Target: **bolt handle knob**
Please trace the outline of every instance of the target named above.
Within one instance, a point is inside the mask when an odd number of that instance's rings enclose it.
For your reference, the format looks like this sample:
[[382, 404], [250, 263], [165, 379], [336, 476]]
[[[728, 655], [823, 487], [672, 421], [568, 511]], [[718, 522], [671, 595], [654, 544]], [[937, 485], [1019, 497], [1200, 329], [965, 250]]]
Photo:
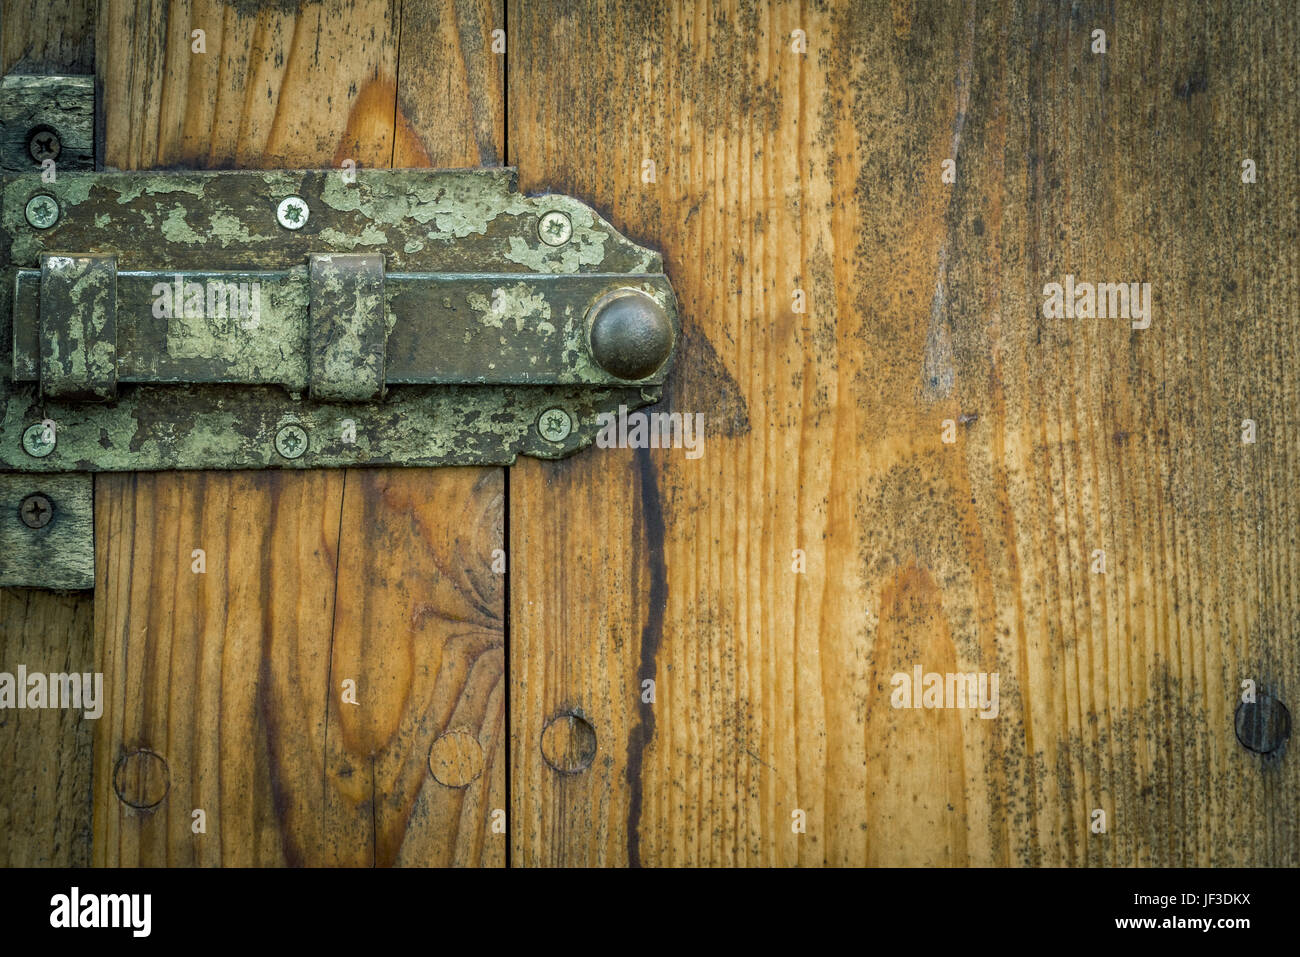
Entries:
[[667, 361], [674, 345], [674, 333], [671, 322], [661, 305], [650, 295], [635, 289], [620, 289], [601, 298], [593, 307], [590, 334], [591, 351], [598, 364], [612, 375], [625, 380], [638, 380], [653, 374]]

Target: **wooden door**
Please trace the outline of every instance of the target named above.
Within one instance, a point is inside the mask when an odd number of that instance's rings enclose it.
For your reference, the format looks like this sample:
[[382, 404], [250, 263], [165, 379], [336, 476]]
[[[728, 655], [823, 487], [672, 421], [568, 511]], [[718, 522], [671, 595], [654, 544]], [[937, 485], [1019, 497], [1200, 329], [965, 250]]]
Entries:
[[[685, 333], [661, 409], [704, 418], [704, 450], [593, 448], [561, 462], [522, 461], [508, 469], [123, 474], [97, 477], [95, 597], [0, 593], [0, 668], [30, 660], [105, 673], [109, 707], [94, 727], [57, 712], [6, 720], [0, 743], [15, 781], [0, 804], [0, 863], [347, 865], [1227, 865], [1300, 863], [1300, 774], [1285, 742], [1236, 733], [1246, 687], [1280, 713], [1297, 689], [1297, 323], [1297, 13], [1292, 5], [870, 3], [403, 0], [255, 4], [214, 0], [5, 0], [4, 71], [96, 73], [105, 165], [123, 167], [517, 166], [525, 192], [556, 190], [587, 200], [632, 239], [660, 248], [681, 304]], [[1043, 289], [1064, 279], [1151, 284], [1151, 320], [1051, 317]], [[924, 673], [998, 675], [998, 711], [894, 706], [898, 676]]]
[[[77, 637], [106, 679], [108, 707], [94, 729], [93, 760], [78, 752], [77, 775], [93, 764], [93, 800], [76, 810], [75, 858], [99, 865], [503, 865], [508, 851], [504, 825], [494, 834], [490, 812], [506, 808], [504, 579], [491, 571], [493, 550], [503, 548], [504, 476], [502, 469], [122, 474], [96, 478], [97, 575], [92, 633]], [[43, 64], [37, 44], [62, 51], [76, 29], [96, 55], [59, 68], [94, 65], [102, 89], [103, 163], [117, 168], [338, 167], [348, 158], [364, 168], [498, 165], [503, 160], [503, 59], [488, 50], [501, 11], [487, 4], [407, 5], [364, 1], [344, 4], [108, 3], [70, 8], [61, 43], [42, 35], [45, 3], [6, 12], [6, 27], [32, 31], [26, 47], [8, 33], [5, 50], [20, 65]], [[40, 596], [7, 596], [6, 623], [33, 614], [18, 601], [40, 602], [39, 634], [57, 644], [62, 620], [85, 629], [86, 603]], [[344, 699], [343, 682], [354, 685], [356, 705]]]

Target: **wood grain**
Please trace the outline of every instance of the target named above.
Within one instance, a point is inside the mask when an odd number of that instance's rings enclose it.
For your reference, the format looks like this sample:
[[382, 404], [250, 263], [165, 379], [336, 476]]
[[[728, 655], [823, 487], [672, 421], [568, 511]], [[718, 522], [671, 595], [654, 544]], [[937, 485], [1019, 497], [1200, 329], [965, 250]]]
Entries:
[[[511, 58], [564, 69], [510, 71], [508, 143], [525, 189], [559, 189], [593, 202], [630, 236], [662, 246], [687, 327], [665, 407], [706, 416], [706, 452], [599, 450], [559, 463], [524, 462], [513, 471], [510, 490], [513, 860], [541, 864], [1297, 864], [1297, 764], [1284, 750], [1261, 757], [1237, 743], [1232, 722], [1244, 678], [1295, 706], [1300, 605], [1296, 591], [1297, 320], [1296, 11], [1282, 3], [1239, 8], [1150, 4], [1120, 12], [1050, 4], [615, 4], [592, 2], [511, 5]], [[1146, 330], [1119, 319], [1044, 319], [1042, 287], [1070, 273], [1082, 280], [1152, 283], [1155, 318]], [[891, 707], [892, 675], [924, 670], [999, 673], [1000, 714]], [[580, 710], [594, 727], [599, 751], [589, 771], [562, 776], [545, 762], [538, 740], [555, 714]], [[1256, 160], [1259, 182], [1241, 182], [1242, 158]], [[1105, 55], [1089, 50], [1096, 27], [1109, 37]], [[942, 160], [956, 160], [957, 183], [942, 183]], [[1240, 438], [1245, 418], [1259, 423], [1254, 445]], [[807, 32], [807, 54], [790, 50], [794, 30]], [[1094, 549], [1106, 550], [1106, 573], [1092, 573]], [[1105, 834], [1090, 829], [1097, 808], [1108, 815]], [[654, 704], [642, 702], [643, 680], [656, 680]], [[657, 181], [642, 182], [643, 160], [656, 162]]]
[[[391, 742], [374, 767], [386, 798], [376, 809], [376, 861], [382, 864], [504, 866], [509, 848], [506, 834], [493, 828], [492, 814], [507, 807], [505, 577], [493, 569], [494, 552], [504, 551], [504, 470], [466, 469], [352, 471], [341, 525], [353, 544], [358, 573], [340, 579], [339, 609], [354, 616], [354, 627], [336, 630], [357, 640], [335, 646], [336, 662], [350, 655], [366, 670], [390, 669], [380, 680], [386, 713], [353, 739], [362, 744], [384, 731]], [[496, 5], [484, 2], [401, 4], [393, 167], [492, 165], [503, 150], [502, 58], [489, 53], [489, 25], [502, 19]], [[435, 770], [436, 748], [457, 740], [459, 775], [441, 778]], [[404, 573], [398, 578], [391, 556], [404, 555]], [[404, 655], [409, 677], [390, 666]]]
[[[379, 865], [503, 864], [507, 842], [489, 826], [492, 810], [505, 807], [503, 580], [491, 571], [493, 550], [503, 547], [501, 470], [463, 470], [170, 474], [105, 478], [96, 504], [101, 536], [98, 625], [118, 693], [115, 719], [96, 742], [101, 770], [144, 748], [166, 761], [171, 791], [152, 811], [133, 807], [104, 786], [96, 789], [96, 860], [101, 863]], [[500, 128], [500, 97], [486, 69], [493, 61], [465, 52], [490, 41], [461, 24], [490, 19], [480, 6], [454, 11], [447, 5], [358, 2], [264, 9], [215, 3], [111, 4], [100, 12], [101, 48], [110, 51], [104, 77], [109, 165], [317, 166], [352, 158], [359, 166], [469, 165], [462, 128]], [[462, 747], [468, 783], [439, 783], [430, 755], [444, 733]], [[429, 22], [460, 40], [453, 49], [424, 48], [419, 70], [399, 69], [399, 51], [420, 42]], [[450, 88], [480, 106], [467, 117], [432, 105]], [[208, 572], [194, 576], [187, 558], [195, 546], [207, 549]], [[191, 810], [202, 805], [208, 812], [208, 834], [191, 834]], [[190, 28], [206, 29], [207, 55], [189, 53]], [[147, 771], [130, 779], [152, 783], [153, 758], [134, 757]], [[419, 104], [414, 119], [398, 104]]]
[[3, 35], [0, 39], [0, 73], [47, 74], [88, 74], [94, 72], [95, 0], [5, 0], [0, 7], [0, 19], [3, 23]]
[[[97, 541], [96, 632], [109, 705], [96, 731], [95, 864], [103, 866], [261, 865], [326, 863], [351, 856], [355, 849], [327, 825], [324, 787], [330, 654], [343, 476], [338, 470], [303, 473], [150, 473], [100, 476], [96, 504]], [[143, 749], [154, 753], [166, 764], [165, 800], [140, 800], [153, 789], [141, 785], [123, 797], [114, 785], [118, 766]], [[205, 812], [206, 832], [193, 833], [195, 809]], [[196, 548], [203, 551], [203, 572], [196, 571]], [[369, 811], [354, 811], [369, 826]]]
[[[90, 861], [92, 746], [93, 722], [81, 710], [48, 708], [39, 710], [0, 710], [0, 767], [4, 768], [0, 797], [0, 867], [85, 866]], [[59, 593], [34, 589], [0, 588], [0, 671], [15, 676], [21, 664], [30, 672], [66, 674], [94, 672], [91, 595], [87, 592]]]
[[[355, 843], [363, 848], [372, 826], [374, 864], [385, 865], [505, 864], [505, 835], [491, 833], [491, 811], [505, 807], [503, 581], [491, 568], [492, 551], [503, 547], [501, 470], [479, 469], [399, 470], [349, 470], [341, 525], [351, 540], [341, 555], [330, 670], [335, 683], [349, 675], [357, 681], [359, 704], [330, 708], [326, 777], [330, 806], [341, 805], [343, 828], [358, 821], [351, 808], [373, 806], [373, 824], [367, 816]], [[468, 734], [482, 753], [469, 755], [468, 785], [463, 789], [440, 782], [431, 771], [431, 751], [443, 734]]]
[[[327, 4], [234, 4], [213, 0], [101, 0], [97, 23], [98, 68], [103, 90], [106, 165], [127, 169], [176, 164], [192, 168], [235, 166], [268, 168], [328, 164], [349, 128], [365, 134], [354, 140], [358, 165], [387, 166], [392, 158], [398, 25], [395, 4], [386, 0], [342, 0]], [[195, 30], [203, 30], [206, 53], [193, 53]]]
[[505, 148], [505, 55], [492, 52], [492, 31], [506, 27], [501, 0], [447, 0], [440, 2], [402, 0], [398, 82], [399, 124], [403, 117], [415, 135], [416, 142], [399, 139], [392, 165], [401, 168], [427, 165], [446, 168], [502, 165]]

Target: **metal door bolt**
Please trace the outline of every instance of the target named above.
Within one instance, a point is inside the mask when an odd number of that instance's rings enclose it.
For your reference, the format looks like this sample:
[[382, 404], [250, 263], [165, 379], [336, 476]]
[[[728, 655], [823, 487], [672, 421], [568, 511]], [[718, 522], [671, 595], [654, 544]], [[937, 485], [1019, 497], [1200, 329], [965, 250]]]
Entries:
[[24, 525], [32, 529], [42, 528], [50, 522], [53, 512], [53, 506], [49, 498], [42, 494], [37, 493], [29, 495], [22, 500], [19, 509], [19, 516]]
[[281, 201], [277, 209], [277, 219], [280, 225], [291, 230], [296, 230], [304, 226], [309, 217], [309, 207], [304, 199], [296, 195], [287, 197]]
[[[680, 341], [678, 306], [659, 254], [633, 244], [592, 208], [565, 194], [523, 197], [514, 170], [364, 170], [365, 216], [336, 216], [320, 186], [334, 182], [331, 171], [178, 170], [77, 172], [68, 183], [42, 185], [26, 152], [28, 139], [46, 128], [64, 138], [59, 164], [93, 155], [93, 144], [70, 119], [19, 125], [9, 164], [30, 170], [12, 184], [0, 245], [16, 253], [4, 302], [10, 309], [12, 421], [5, 448], [16, 471], [122, 472], [142, 469], [291, 469], [366, 466], [499, 466], [520, 456], [554, 459], [595, 443], [600, 418], [660, 401], [667, 368]], [[213, 260], [194, 246], [226, 243], [183, 230], [148, 236], [148, 222], [205, 223], [235, 210], [239, 236]], [[201, 350], [129, 305], [153, 300], [156, 313], [189, 311], [198, 288], [209, 323], [200, 322]], [[76, 512], [75, 535], [87, 535], [80, 501], [47, 484], [62, 516]], [[9, 528], [20, 500], [33, 488], [20, 483], [11, 490]], [[259, 325], [252, 359], [245, 331]], [[491, 328], [504, 315], [511, 334]], [[175, 388], [185, 388], [185, 402], [171, 402]]]

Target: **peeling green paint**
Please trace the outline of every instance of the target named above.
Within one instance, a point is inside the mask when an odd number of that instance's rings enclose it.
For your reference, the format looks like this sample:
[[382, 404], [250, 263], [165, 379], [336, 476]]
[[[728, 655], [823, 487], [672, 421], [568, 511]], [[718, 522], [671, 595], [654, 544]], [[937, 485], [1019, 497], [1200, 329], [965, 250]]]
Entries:
[[555, 329], [551, 322], [551, 309], [544, 296], [537, 288], [522, 281], [509, 287], [499, 286], [493, 289], [491, 299], [481, 293], [471, 293], [466, 297], [468, 306], [479, 314], [480, 321], [485, 325], [500, 329], [509, 321], [519, 332], [528, 323], [544, 334], [553, 334]]
[[201, 241], [199, 235], [186, 221], [186, 211], [181, 208], [174, 208], [167, 216], [161, 225], [161, 230], [165, 238], [174, 243], [197, 243]]
[[[3, 179], [0, 223], [11, 242], [0, 307], [14, 309], [13, 336], [2, 336], [0, 470], [60, 472], [200, 468], [509, 464], [520, 454], [554, 459], [593, 442], [598, 413], [656, 402], [666, 367], [649, 383], [625, 384], [595, 365], [587, 341], [590, 304], [617, 287], [634, 286], [657, 298], [678, 329], [676, 305], [658, 253], [631, 243], [587, 206], [567, 196], [521, 196], [513, 171], [359, 170], [351, 183], [338, 170], [61, 174], [53, 185], [27, 174]], [[51, 339], [32, 331], [46, 307], [37, 291], [41, 253], [50, 250], [115, 255], [117, 283], [111, 304], [91, 287], [71, 283], [68, 295], [88, 321]], [[259, 314], [238, 316], [186, 309], [190, 282], [260, 282]], [[50, 368], [89, 383], [116, 374], [116, 399], [95, 405], [40, 393]], [[57, 449], [41, 460], [22, 452], [22, 431], [47, 417], [57, 424]], [[36, 192], [48, 192], [60, 202], [60, 220], [44, 232], [27, 226], [22, 208]], [[548, 443], [535, 430], [538, 414], [552, 406], [568, 410], [576, 426], [564, 443]], [[552, 248], [537, 237], [538, 221], [549, 210], [563, 210], [574, 227], [567, 243]], [[304, 198], [311, 214], [302, 230], [285, 230], [276, 222], [275, 206], [289, 194]], [[289, 461], [275, 451], [275, 432], [289, 422], [308, 433], [308, 453]], [[155, 310], [155, 286], [180, 282], [180, 309]], [[117, 326], [110, 357], [105, 318], [114, 308]]]

